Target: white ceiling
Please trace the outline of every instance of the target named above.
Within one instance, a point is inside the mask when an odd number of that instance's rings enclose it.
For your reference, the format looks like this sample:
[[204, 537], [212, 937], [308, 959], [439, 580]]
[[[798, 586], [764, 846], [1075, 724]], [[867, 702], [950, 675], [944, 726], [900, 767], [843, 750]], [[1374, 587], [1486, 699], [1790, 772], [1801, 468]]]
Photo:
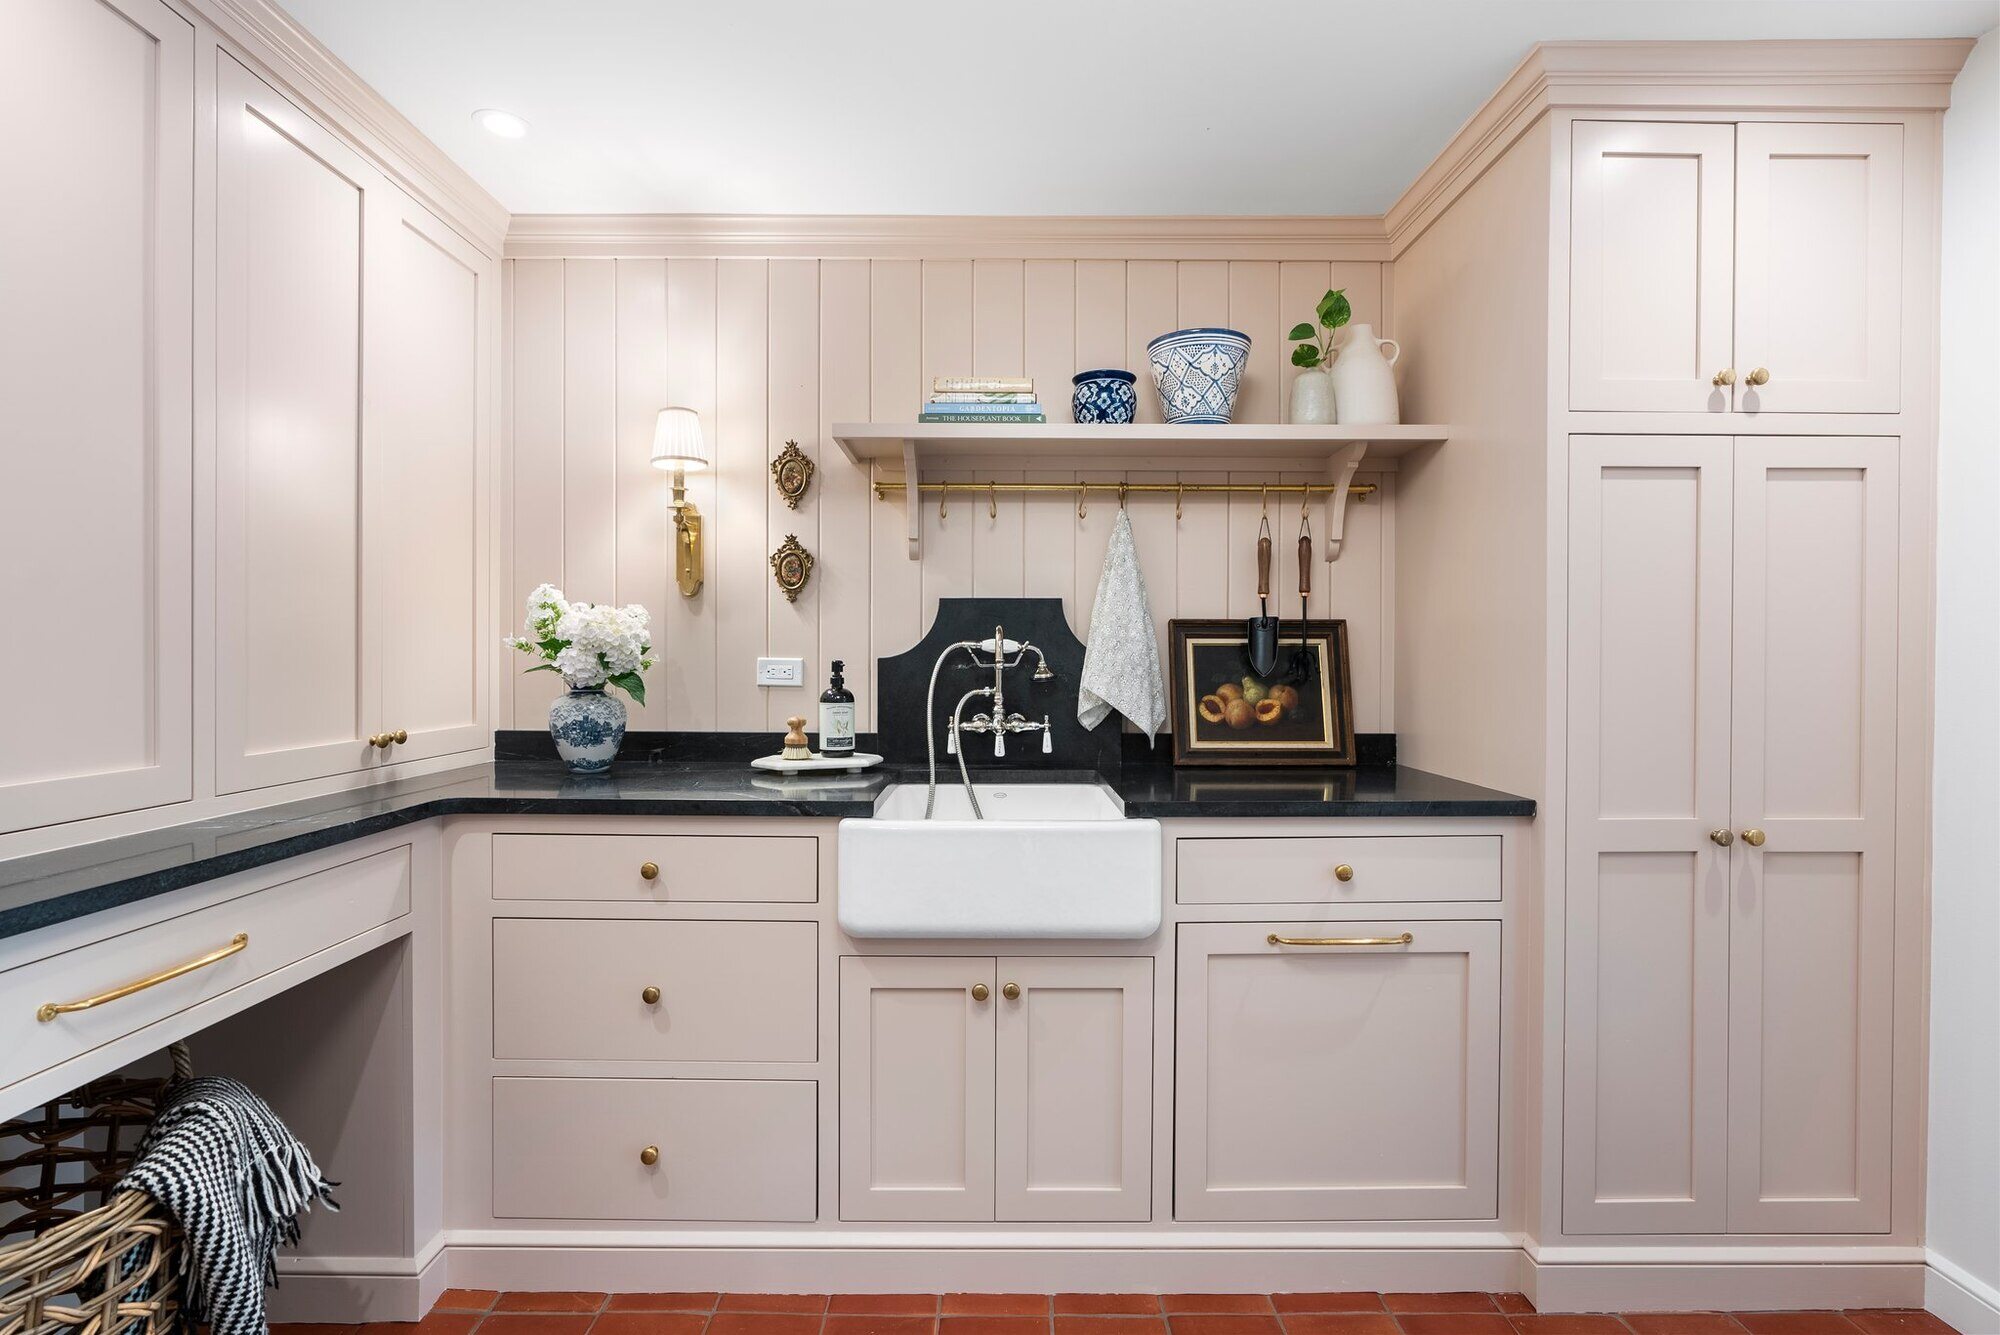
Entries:
[[[280, 0], [297, 18], [514, 212], [641, 212], [1136, 215], [1380, 214], [1538, 40], [1718, 39], [1972, 36], [1996, 24], [1997, 0], [1290, 0], [1013, 0], [982, 5], [916, 0]], [[471, 113], [487, 106], [510, 110], [531, 123], [528, 139], [502, 142], [472, 124]]]

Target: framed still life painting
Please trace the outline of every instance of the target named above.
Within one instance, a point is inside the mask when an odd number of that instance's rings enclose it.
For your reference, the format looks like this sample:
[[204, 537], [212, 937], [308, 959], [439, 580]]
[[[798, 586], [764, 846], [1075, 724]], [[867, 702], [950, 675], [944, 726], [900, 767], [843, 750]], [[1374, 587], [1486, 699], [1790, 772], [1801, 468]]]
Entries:
[[1356, 757], [1347, 627], [1344, 620], [1288, 622], [1281, 629], [1275, 667], [1269, 674], [1257, 674], [1250, 664], [1248, 631], [1243, 620], [1176, 620], [1170, 621], [1171, 711], [1175, 764], [1193, 766], [1354, 765]]

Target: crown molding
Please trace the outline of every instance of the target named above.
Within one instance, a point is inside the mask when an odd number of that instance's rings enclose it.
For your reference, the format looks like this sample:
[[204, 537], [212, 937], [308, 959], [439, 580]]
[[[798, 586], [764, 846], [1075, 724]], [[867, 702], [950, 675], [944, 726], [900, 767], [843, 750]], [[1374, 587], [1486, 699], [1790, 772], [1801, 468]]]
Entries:
[[508, 229], [505, 252], [508, 258], [645, 257], [777, 257], [1134, 259], [1139, 258], [1204, 259], [1387, 260], [1388, 242], [1379, 217], [1123, 217], [641, 214], [557, 215], [514, 215]]
[[1551, 111], [1694, 112], [1726, 116], [1810, 112], [1886, 115], [1941, 112], [1948, 105], [1951, 85], [1973, 44], [1972, 39], [1920, 39], [1887, 41], [1567, 42], [1538, 44], [1387, 211], [1383, 220], [1391, 258], [1401, 253], [1543, 115]]
[[495, 257], [501, 255], [510, 219], [506, 209], [408, 120], [272, 0], [176, 0], [212, 26], [255, 65], [267, 71], [334, 120], [336, 126], [394, 181], [481, 250]]

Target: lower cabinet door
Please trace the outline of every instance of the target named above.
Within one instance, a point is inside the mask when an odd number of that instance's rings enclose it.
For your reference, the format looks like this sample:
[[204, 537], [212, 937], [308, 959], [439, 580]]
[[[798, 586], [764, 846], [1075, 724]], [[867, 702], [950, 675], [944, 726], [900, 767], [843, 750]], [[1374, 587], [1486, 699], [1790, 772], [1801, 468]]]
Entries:
[[1150, 957], [1064, 958], [1001, 958], [995, 1027], [996, 1062], [996, 1217], [1002, 1221], [1143, 1221], [1151, 1218], [1152, 1016], [1153, 967]]
[[1487, 921], [1323, 922], [1183, 925], [1179, 930], [1177, 989], [1176, 1217], [1183, 1220], [1354, 1220], [1488, 1219], [1497, 1216], [1500, 925]]
[[994, 959], [851, 955], [840, 960], [840, 1216], [849, 1221], [991, 1221], [994, 1217]]
[[502, 1218], [810, 1222], [817, 1216], [817, 1085], [814, 1081], [669, 1079], [509, 1078], [493, 1081], [494, 1215]]

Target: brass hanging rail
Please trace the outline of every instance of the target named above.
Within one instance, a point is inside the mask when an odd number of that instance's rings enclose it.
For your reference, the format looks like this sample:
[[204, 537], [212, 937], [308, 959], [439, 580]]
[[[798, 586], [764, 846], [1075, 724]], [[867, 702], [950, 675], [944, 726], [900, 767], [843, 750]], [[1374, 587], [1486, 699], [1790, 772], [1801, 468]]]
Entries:
[[[1010, 493], [1062, 493], [1079, 494], [1094, 490], [1113, 493], [1197, 494], [1212, 493], [1324, 496], [1338, 489], [1335, 483], [1127, 483], [1093, 480], [1068, 482], [945, 481], [920, 483], [920, 493], [932, 495]], [[905, 491], [908, 484], [902, 481], [876, 481], [872, 483], [878, 501]], [[1376, 483], [1354, 483], [1345, 488], [1351, 497], [1368, 497], [1377, 491]]]

